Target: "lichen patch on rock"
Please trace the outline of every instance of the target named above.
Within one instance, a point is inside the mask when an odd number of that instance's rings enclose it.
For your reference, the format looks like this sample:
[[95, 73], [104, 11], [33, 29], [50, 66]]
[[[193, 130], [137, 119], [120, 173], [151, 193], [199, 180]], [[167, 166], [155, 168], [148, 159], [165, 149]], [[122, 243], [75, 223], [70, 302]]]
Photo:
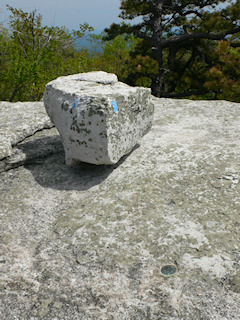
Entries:
[[0, 160], [7, 157], [11, 156], [12, 152], [12, 147], [26, 138], [32, 135], [36, 132], [45, 128], [50, 128], [54, 126], [44, 110], [42, 102], [18, 102], [14, 103], [4, 102], [0, 102]]
[[[223, 101], [197, 101], [162, 99], [151, 98], [155, 108], [153, 127], [142, 139], [138, 146], [113, 166], [98, 166], [82, 163], [72, 169], [65, 165], [64, 154], [54, 128], [22, 143], [21, 150], [30, 161], [13, 169], [0, 173], [1, 256], [0, 261], [0, 319], [59, 319], [103, 319], [199, 320], [226, 319], [238, 320], [240, 312], [240, 226], [239, 222], [240, 202], [240, 130], [240, 105]], [[161, 268], [167, 265], [175, 265], [179, 271], [170, 278], [161, 276]], [[54, 146], [49, 151], [47, 141]], [[42, 151], [38, 153], [39, 139]]]
[[141, 87], [131, 87], [123, 83], [117, 81], [116, 75], [100, 71], [96, 72], [84, 73], [57, 78], [46, 85], [44, 96], [44, 103], [49, 116], [61, 135], [65, 152], [66, 164], [70, 166], [74, 166], [80, 161], [99, 165], [106, 164], [115, 164], [125, 155], [131, 151], [145, 134], [149, 131], [152, 125], [154, 108], [150, 101], [150, 89]]

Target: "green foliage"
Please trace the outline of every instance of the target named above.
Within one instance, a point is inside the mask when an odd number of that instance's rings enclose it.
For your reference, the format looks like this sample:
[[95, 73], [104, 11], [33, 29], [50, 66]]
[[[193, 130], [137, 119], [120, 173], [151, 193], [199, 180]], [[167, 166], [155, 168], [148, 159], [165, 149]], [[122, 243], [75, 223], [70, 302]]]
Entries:
[[[0, 100], [18, 101], [41, 100], [46, 83], [59, 76], [89, 71], [100, 70], [116, 74], [120, 80], [131, 85], [150, 87], [158, 96], [171, 97], [209, 98], [233, 100], [239, 102], [240, 80], [240, 57], [239, 46], [240, 30], [238, 26], [240, 13], [240, 0], [232, 1], [224, 9], [213, 7], [220, 3], [224, 4], [228, 1], [206, 0], [189, 2], [184, 0], [180, 1], [156, 0], [122, 0], [121, 5], [121, 16], [125, 19], [132, 19], [136, 17], [143, 17], [143, 21], [134, 25], [123, 23], [119, 25], [113, 24], [100, 35], [90, 35], [91, 41], [95, 44], [97, 49], [95, 53], [91, 54], [86, 50], [77, 51], [75, 47], [75, 41], [94, 30], [86, 23], [80, 25], [78, 30], [69, 31], [63, 27], [48, 27], [42, 25], [42, 16], [34, 11], [30, 13], [7, 6], [11, 13], [9, 21], [9, 30], [0, 26]], [[158, 6], [162, 3], [162, 9]]]
[[[11, 13], [9, 24], [9, 30], [2, 28], [0, 30], [0, 94], [0, 100], [19, 101], [24, 101], [41, 100], [46, 83], [59, 76], [96, 70], [102, 70], [108, 72], [115, 73], [118, 77], [120, 81], [126, 81], [132, 68], [132, 61], [130, 54], [139, 41], [131, 34], [126, 34], [120, 35], [109, 41], [103, 41], [105, 34], [90, 36], [91, 41], [95, 43], [99, 51], [100, 46], [102, 52], [96, 52], [92, 55], [86, 50], [77, 51], [74, 46], [75, 40], [94, 30], [87, 23], [81, 24], [79, 30], [74, 30], [70, 33], [66, 28], [52, 27], [42, 26], [42, 16], [34, 11], [29, 13], [7, 6]], [[150, 79], [143, 81], [141, 79], [143, 85], [147, 85]]]
[[207, 71], [207, 78], [205, 83], [205, 87], [212, 91], [219, 99], [225, 99], [237, 102], [240, 102], [240, 48], [232, 48], [228, 42], [221, 41], [216, 49], [215, 53], [218, 57], [218, 63]]
[[[138, 38], [143, 39], [136, 46], [131, 54], [132, 62], [132, 68], [129, 68], [130, 73], [127, 79], [132, 84], [138, 85], [144, 83], [141, 78], [147, 79], [147, 86], [151, 83], [152, 93], [157, 96], [170, 97], [194, 97], [199, 96], [208, 98], [219, 97], [205, 85], [210, 74], [208, 70], [219, 64], [219, 60], [221, 60], [221, 66], [224, 62], [220, 56], [223, 52], [216, 52], [217, 42], [223, 40], [236, 47], [239, 41], [240, 29], [239, 23], [240, 9], [240, 0], [232, 1], [234, 0], [204, 0], [198, 1], [176, 0], [172, 1], [164, 0], [122, 0], [120, 8], [122, 11], [120, 16], [124, 19], [133, 19], [137, 17], [142, 17], [142, 21], [134, 25], [129, 25], [123, 24], [119, 25], [113, 24], [106, 30], [107, 34], [106, 39], [112, 39], [117, 35], [123, 33], [132, 33]], [[145, 59], [146, 68], [137, 67], [144, 64], [136, 62]], [[151, 63], [151, 67], [147, 67], [150, 59], [154, 60], [155, 64]], [[225, 63], [225, 68], [230, 68], [230, 66]], [[139, 71], [144, 69], [143, 76]], [[221, 88], [222, 91], [227, 88]]]
[[151, 87], [153, 77], [156, 76], [158, 68], [157, 62], [148, 55], [144, 56], [140, 55], [134, 55], [129, 57], [129, 62], [128, 75], [125, 80], [128, 84], [133, 85], [147, 87]]
[[100, 70], [105, 71], [111, 73], [115, 73], [120, 81], [126, 82], [126, 80], [129, 74], [129, 69], [131, 65], [130, 53], [132, 52], [138, 41], [132, 34], [128, 35], [129, 34], [122, 34], [117, 36], [112, 40], [106, 41], [102, 40], [106, 37], [105, 32], [100, 35], [93, 35], [92, 38], [93, 41], [97, 42], [98, 46], [101, 46], [102, 52], [94, 55], [90, 61], [89, 66], [88, 66], [90, 70]]
[[42, 16], [34, 11], [30, 13], [26, 13], [20, 9], [15, 9], [9, 6], [7, 7], [11, 12], [9, 23], [9, 32], [1, 27], [0, 34], [1, 43], [0, 66], [0, 100], [18, 101], [37, 100], [41, 99], [46, 83], [59, 76], [85, 71], [85, 66], [78, 62], [89, 56], [85, 51], [78, 53], [74, 47], [75, 39], [83, 36], [88, 32], [94, 30], [87, 24], [80, 25], [79, 29], [71, 33], [65, 28], [42, 26]]

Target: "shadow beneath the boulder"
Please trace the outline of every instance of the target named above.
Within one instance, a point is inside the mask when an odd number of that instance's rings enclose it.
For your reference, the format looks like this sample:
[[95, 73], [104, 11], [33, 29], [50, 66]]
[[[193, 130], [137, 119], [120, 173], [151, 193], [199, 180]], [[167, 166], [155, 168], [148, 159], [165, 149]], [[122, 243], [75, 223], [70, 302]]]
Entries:
[[66, 167], [64, 150], [59, 136], [52, 136], [50, 137], [46, 137], [23, 143], [19, 146], [26, 156], [26, 160], [24, 166], [27, 170], [29, 170], [37, 183], [44, 187], [61, 190], [73, 190], [84, 191], [103, 182], [111, 173], [114, 170], [123, 163], [130, 154], [141, 145], [136, 145], [130, 153], [121, 158], [117, 164], [111, 165], [97, 165], [85, 163], [80, 163], [76, 167]]
[[25, 140], [16, 146], [16, 149], [18, 149], [18, 155], [24, 159], [24, 163], [27, 164], [42, 163], [46, 157], [58, 153], [64, 153], [64, 149], [62, 144], [61, 137], [58, 135], [49, 135], [49, 136], [45, 134], [39, 136], [38, 137], [36, 133], [35, 135], [25, 139]]

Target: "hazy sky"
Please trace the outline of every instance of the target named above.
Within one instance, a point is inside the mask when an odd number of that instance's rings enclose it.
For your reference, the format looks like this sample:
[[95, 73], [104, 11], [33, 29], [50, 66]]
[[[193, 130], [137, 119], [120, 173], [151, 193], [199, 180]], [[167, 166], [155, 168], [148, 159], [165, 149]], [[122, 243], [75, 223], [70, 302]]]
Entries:
[[110, 26], [111, 23], [116, 22], [120, 22], [123, 20], [118, 18], [120, 11], [119, 9], [121, 0], [0, 0], [0, 22], [6, 25], [8, 20], [9, 12], [6, 8], [6, 4], [18, 9], [20, 8], [26, 12], [30, 12], [37, 8], [37, 12], [42, 14], [43, 18], [43, 24], [51, 26], [65, 26], [70, 30], [77, 29], [80, 23], [86, 22], [97, 30], [102, 30], [106, 27]]

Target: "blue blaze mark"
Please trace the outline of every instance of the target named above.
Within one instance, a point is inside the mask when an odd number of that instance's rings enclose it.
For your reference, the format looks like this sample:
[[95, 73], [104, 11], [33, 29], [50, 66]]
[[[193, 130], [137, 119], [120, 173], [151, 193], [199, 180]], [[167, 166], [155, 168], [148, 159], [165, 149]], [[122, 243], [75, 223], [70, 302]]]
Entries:
[[112, 103], [113, 108], [115, 113], [119, 112], [118, 111], [118, 108], [116, 100], [113, 100]]
[[77, 99], [76, 99], [73, 105], [72, 109], [76, 109], [75, 108], [79, 100]]

